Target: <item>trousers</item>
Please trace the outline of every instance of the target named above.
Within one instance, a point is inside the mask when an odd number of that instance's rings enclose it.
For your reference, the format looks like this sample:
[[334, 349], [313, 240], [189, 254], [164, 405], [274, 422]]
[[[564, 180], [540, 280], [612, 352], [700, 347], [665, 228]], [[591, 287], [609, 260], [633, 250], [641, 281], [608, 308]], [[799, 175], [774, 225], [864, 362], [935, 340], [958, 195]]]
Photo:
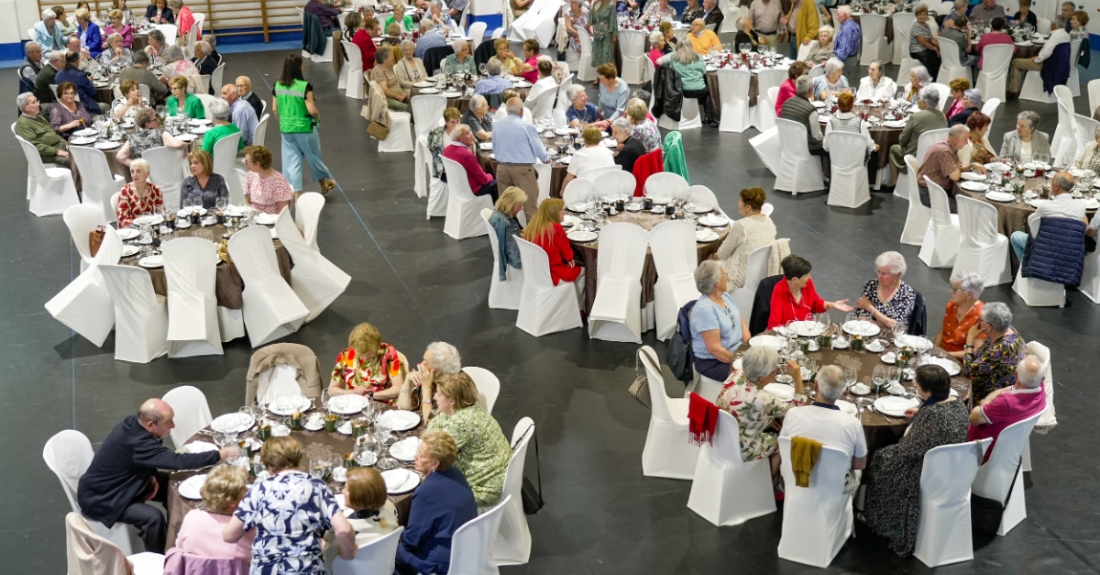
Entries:
[[539, 189], [536, 172], [533, 165], [503, 164], [497, 166], [496, 181], [499, 189], [506, 189], [512, 186], [516, 186], [523, 190], [527, 197], [524, 207], [524, 211], [528, 222], [534, 216], [538, 206]]
[[[140, 497], [129, 504], [117, 522], [135, 526], [138, 530], [146, 551], [164, 554], [166, 544], [167, 524], [164, 514], [158, 509], [148, 504]], [[158, 492], [151, 500], [166, 505], [169, 478], [167, 473], [159, 472], [155, 475], [159, 486]]]
[[303, 158], [308, 162], [311, 173], [315, 180], [331, 179], [332, 175], [322, 160], [318, 133], [316, 127], [309, 133], [282, 133], [282, 146], [283, 174], [295, 192], [303, 191], [302, 180], [302, 174]]

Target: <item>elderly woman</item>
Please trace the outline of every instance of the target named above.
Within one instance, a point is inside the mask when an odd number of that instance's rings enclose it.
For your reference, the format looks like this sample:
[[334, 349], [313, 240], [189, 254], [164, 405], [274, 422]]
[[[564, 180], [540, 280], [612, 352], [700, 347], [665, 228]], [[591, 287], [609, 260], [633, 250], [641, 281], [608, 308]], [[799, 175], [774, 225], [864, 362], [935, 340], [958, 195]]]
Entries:
[[170, 79], [177, 76], [182, 76], [187, 78], [192, 91], [196, 93], [202, 93], [202, 82], [200, 72], [192, 62], [186, 58], [183, 49], [178, 46], [170, 46], [164, 50], [164, 58], [166, 63], [164, 67], [164, 75]]
[[409, 40], [403, 40], [401, 44], [402, 59], [394, 65], [393, 70], [399, 82], [404, 89], [409, 89], [416, 83], [421, 82], [427, 79], [428, 75], [424, 66], [422, 59], [415, 57], [415, 44]]
[[647, 154], [662, 148], [661, 135], [654, 121], [648, 117], [648, 105], [639, 98], [633, 98], [628, 102], [625, 116], [629, 119], [633, 127], [632, 137], [638, 139], [645, 147]]
[[456, 347], [444, 342], [433, 342], [427, 346], [423, 356], [423, 361], [418, 365], [416, 370], [409, 372], [406, 376], [396, 405], [399, 409], [420, 411], [424, 421], [430, 420], [433, 407], [432, 398], [434, 397], [436, 380], [441, 376], [458, 374], [461, 370], [461, 357]]
[[152, 148], [163, 146], [178, 150], [183, 149], [185, 144], [173, 136], [167, 131], [159, 127], [159, 122], [155, 111], [147, 107], [143, 107], [134, 114], [134, 122], [138, 128], [136, 132], [130, 135], [129, 140], [119, 149], [117, 160], [124, 165], [129, 166], [132, 161], [141, 158], [143, 153]]
[[1079, 151], [1075, 159], [1074, 166], [1079, 169], [1089, 169], [1094, 171], [1100, 173], [1100, 126], [1094, 131], [1094, 140], [1090, 142]]
[[904, 257], [896, 251], [888, 251], [881, 254], [875, 259], [876, 279], [868, 280], [856, 305], [858, 317], [871, 319], [884, 329], [891, 329], [898, 323], [907, 324], [916, 302], [917, 292], [909, 285], [901, 280], [907, 268]]
[[353, 559], [357, 551], [354, 530], [339, 508], [331, 491], [325, 483], [300, 470], [302, 462], [302, 446], [294, 436], [268, 438], [262, 447], [260, 459], [270, 476], [253, 484], [222, 531], [223, 540], [234, 544], [243, 538], [246, 531], [255, 530], [251, 568], [253, 573], [324, 573], [322, 550], [324, 531], [334, 531], [340, 547], [339, 556], [347, 561]]
[[244, 148], [244, 162], [249, 171], [246, 177], [244, 189], [246, 203], [262, 213], [277, 214], [284, 208], [289, 205], [294, 195], [294, 190], [283, 175], [279, 171], [272, 169], [273, 159], [272, 154], [265, 146], [253, 146]]
[[732, 292], [744, 286], [749, 255], [755, 250], [769, 244], [775, 240], [777, 233], [776, 227], [768, 215], [763, 214], [761, 210], [766, 200], [766, 194], [761, 187], [741, 189], [738, 204], [738, 210], [742, 218], [731, 223], [729, 232], [716, 254], [711, 257], [720, 261], [728, 279], [728, 291]]
[[[583, 282], [582, 277], [583, 268], [574, 262], [574, 254], [569, 241], [560, 222], [564, 214], [564, 201], [559, 198], [547, 198], [540, 203], [536, 212], [522, 233], [522, 238], [538, 245], [548, 254], [551, 279], [556, 286], [563, 280], [568, 282]], [[584, 285], [579, 283], [578, 290]]]
[[570, 0], [569, 4], [569, 8], [565, 13], [564, 23], [568, 40], [566, 47], [566, 60], [569, 62], [574, 62], [579, 60], [581, 53], [581, 49], [578, 30], [588, 27], [588, 10], [583, 0]]
[[447, 432], [437, 429], [430, 429], [422, 433], [420, 446], [415, 459], [415, 469], [426, 478], [412, 495], [407, 525], [397, 549], [395, 573], [399, 575], [415, 575], [419, 573], [445, 573], [449, 571], [452, 539], [455, 531], [465, 523], [477, 517], [478, 511], [474, 495], [462, 472], [454, 464], [458, 455], [458, 444]]
[[154, 29], [148, 33], [148, 43], [145, 49], [146, 54], [149, 56], [151, 64], [158, 65], [166, 62], [166, 47], [165, 45], [166, 39], [160, 30]]
[[960, 361], [966, 355], [964, 350], [968, 333], [980, 321], [983, 304], [979, 298], [985, 286], [981, 275], [975, 272], [963, 272], [952, 276], [950, 282], [951, 288], [949, 301], [946, 308], [940, 332], [933, 343]]
[[748, 326], [728, 292], [728, 276], [719, 261], [707, 260], [699, 264], [694, 273], [694, 280], [701, 295], [690, 312], [690, 327], [695, 370], [700, 374], [715, 381], [724, 381], [729, 377], [734, 353], [750, 336]]
[[238, 559], [246, 567], [251, 563], [252, 544], [257, 533], [251, 530], [244, 533], [241, 539], [233, 544], [223, 541], [222, 531], [230, 522], [240, 503], [248, 493], [249, 475], [247, 468], [228, 464], [219, 464], [212, 469], [200, 490], [203, 507], [190, 510], [184, 517], [176, 538], [176, 546], [184, 552], [208, 558]]
[[920, 93], [923, 88], [933, 83], [932, 77], [924, 66], [918, 66], [910, 70], [908, 89], [904, 95], [904, 99], [908, 101], [912, 104], [917, 104], [920, 99]]
[[667, 50], [668, 45], [663, 34], [659, 31], [650, 33], [649, 38], [651, 49], [647, 56], [654, 65], [655, 66], [659, 65], [658, 61], [661, 57], [670, 52]]
[[624, 113], [630, 96], [630, 90], [628, 84], [618, 76], [618, 70], [614, 64], [608, 63], [600, 66], [597, 70], [599, 86], [599, 109], [604, 120], [613, 121]]
[[874, 60], [868, 67], [868, 75], [860, 80], [860, 84], [856, 93], [856, 98], [859, 100], [877, 99], [882, 100], [893, 98], [897, 91], [897, 87], [893, 80], [887, 77], [883, 73], [883, 63], [878, 60]]
[[759, 51], [761, 44], [767, 45], [765, 41], [761, 35], [755, 31], [753, 21], [751, 17], [746, 15], [737, 19], [737, 33], [734, 40], [733, 48], [738, 50], [745, 44], [749, 44], [752, 51]]
[[99, 26], [91, 20], [91, 12], [86, 8], [78, 8], [75, 12], [75, 19], [77, 26], [74, 35], [79, 38], [82, 49], [86, 49], [92, 58], [98, 58], [103, 49], [103, 40]]
[[54, 131], [68, 141], [74, 131], [91, 126], [93, 121], [90, 114], [80, 101], [75, 84], [68, 82], [63, 82], [57, 86], [58, 102], [50, 109], [49, 122]]
[[510, 266], [516, 269], [523, 269], [518, 246], [515, 238], [522, 235], [522, 227], [517, 218], [517, 214], [521, 211], [528, 198], [526, 194], [518, 187], [513, 186], [506, 189], [495, 204], [495, 208], [490, 217], [489, 222], [493, 228], [497, 237], [499, 267], [498, 274], [500, 281], [507, 281], [507, 268]]
[[517, 67], [522, 64], [522, 61], [515, 57], [512, 53], [507, 39], [502, 37], [493, 41], [493, 45], [496, 55], [490, 58], [489, 62], [496, 61], [500, 63], [504, 72], [514, 75]]
[[410, 32], [414, 30], [413, 20], [411, 15], [406, 14], [406, 6], [401, 2], [396, 2], [393, 8], [393, 13], [386, 18], [383, 25], [384, 30], [389, 28], [390, 24], [397, 23], [402, 33], [406, 32]]
[[519, 65], [514, 68], [513, 74], [521, 76], [528, 82], [533, 84], [538, 81], [538, 60], [540, 52], [540, 46], [538, 40], [534, 39], [528, 39], [523, 42], [523, 48], [524, 59]]
[[705, 81], [706, 69], [705, 58], [695, 51], [690, 43], [683, 43], [677, 47], [673, 53], [662, 57], [658, 60], [658, 65], [667, 65], [678, 73], [681, 77], [683, 98], [696, 98], [703, 113], [703, 123], [715, 124], [711, 108], [710, 93]]
[[656, 22], [661, 21], [675, 21], [677, 16], [676, 8], [669, 6], [669, 0], [651, 0], [646, 6], [642, 15], [642, 19]]
[[960, 163], [965, 166], [970, 164], [974, 168], [994, 161], [993, 147], [989, 142], [987, 136], [991, 123], [991, 119], [979, 110], [969, 115], [966, 124], [969, 130], [968, 143], [961, 149], [957, 153]]
[[124, 186], [120, 191], [118, 206], [116, 212], [119, 228], [131, 225], [136, 218], [142, 215], [155, 213], [163, 204], [163, 198], [161, 190], [154, 184], [148, 181], [150, 166], [146, 160], [136, 159], [129, 163], [132, 181]]
[[452, 45], [454, 53], [445, 57], [440, 66], [443, 71], [448, 74], [465, 74], [476, 75], [478, 71], [477, 66], [467, 42], [463, 40], [457, 40]]
[[71, 36], [75, 33], [76, 27], [69, 22], [68, 14], [66, 8], [59, 4], [52, 7], [52, 11], [56, 14], [57, 22], [60, 26], [63, 35], [67, 38]]
[[610, 121], [604, 120], [600, 111], [594, 104], [590, 103], [584, 86], [577, 84], [573, 84], [567, 89], [566, 94], [572, 104], [566, 110], [566, 119], [570, 127], [580, 130], [590, 125], [595, 125], [603, 129], [610, 125]]
[[374, 18], [363, 18], [355, 13], [349, 13], [345, 19], [345, 26], [349, 29], [345, 34], [352, 34], [352, 41], [360, 50], [361, 55], [362, 69], [366, 73], [373, 69], [377, 48], [374, 39], [381, 34], [380, 23]]
[[699, 0], [687, 0], [686, 6], [681, 16], [681, 23], [686, 24], [692, 24], [697, 19], [703, 18], [706, 13]]
[[909, 42], [909, 50], [910, 56], [920, 62], [934, 79], [938, 74], [941, 62], [937, 36], [932, 34], [930, 26], [936, 26], [936, 22], [930, 19], [927, 5], [919, 4], [914, 11], [916, 19], [910, 29]]
[[368, 323], [361, 323], [355, 327], [349, 335], [347, 348], [339, 353], [331, 377], [329, 389], [331, 395], [349, 394], [370, 395], [375, 400], [393, 405], [403, 386], [405, 369], [399, 353], [393, 346], [382, 341], [380, 333], [376, 327]]
[[779, 483], [780, 457], [777, 435], [772, 428], [778, 428], [777, 419], [782, 418], [791, 407], [805, 403], [801, 369], [795, 361], [788, 359], [786, 366], [794, 381], [795, 398], [790, 401], [778, 398], [762, 388], [773, 382], [779, 371], [780, 358], [778, 352], [769, 346], [751, 347], [741, 358], [741, 368], [731, 373], [715, 403], [718, 408], [729, 412], [737, 418], [740, 435], [741, 459], [747, 462], [768, 458], [774, 483]]
[[120, 35], [124, 47], [128, 49], [132, 48], [133, 38], [133, 31], [132, 27], [124, 22], [124, 14], [121, 10], [113, 9], [108, 14], [110, 21], [103, 29], [103, 34], [105, 37], [104, 47], [108, 48], [110, 44], [112, 35], [116, 34]]
[[[1026, 354], [1026, 343], [1011, 325], [1012, 314], [1007, 305], [1000, 302], [990, 302], [983, 306], [980, 313], [981, 319], [968, 330], [964, 350], [962, 374], [971, 379], [972, 384], [973, 402], [978, 403], [987, 395], [995, 390], [1012, 386], [1015, 382], [1015, 369], [1017, 364]], [[984, 336], [983, 341], [977, 341]]]
[[[348, 470], [344, 487], [341, 493], [345, 505], [352, 513], [346, 517], [355, 533], [355, 546], [360, 547], [377, 539], [395, 530], [399, 526], [395, 504], [387, 497], [385, 481], [377, 470], [367, 467], [357, 467]], [[323, 553], [325, 563], [330, 574], [332, 562], [339, 553], [340, 547], [335, 537], [330, 532], [325, 538]]]
[[428, 11], [426, 18], [433, 23], [444, 35], [448, 34], [451, 29], [456, 26], [449, 13], [443, 10], [443, 4], [441, 0], [430, 0]]
[[920, 407], [907, 410], [906, 415], [911, 421], [900, 441], [896, 444], [875, 450], [866, 478], [867, 493], [864, 515], [869, 527], [878, 535], [889, 540], [889, 547], [901, 557], [910, 555], [914, 550], [920, 517], [921, 499], [921, 478], [925, 454], [935, 447], [967, 442], [968, 412], [966, 405], [951, 395], [950, 377], [945, 369], [937, 365], [925, 365], [917, 368], [915, 379], [917, 394], [922, 401]]
[[825, 312], [833, 308], [845, 313], [852, 311], [852, 307], [847, 305], [848, 299], [833, 302], [825, 301], [817, 294], [810, 274], [812, 267], [808, 260], [793, 254], [784, 258], [780, 263], [785, 278], [778, 282], [773, 291], [770, 302], [770, 313], [767, 326], [769, 330], [785, 325], [791, 321], [800, 321], [812, 318], [812, 314]]
[[964, 100], [965, 92], [970, 89], [970, 81], [965, 78], [956, 78], [949, 83], [950, 94], [953, 100], [951, 104], [944, 115], [950, 120], [956, 114], [962, 111], [965, 107]]
[[216, 201], [219, 197], [228, 199], [228, 188], [225, 180], [221, 175], [213, 173], [213, 159], [211, 154], [204, 150], [198, 150], [188, 154], [189, 169], [191, 175], [185, 179], [182, 185], [180, 196], [180, 208], [191, 206], [190, 202], [195, 199], [201, 200], [203, 209], [212, 209], [216, 207]]
[[678, 44], [678, 40], [675, 35], [675, 31], [671, 22], [664, 21], [666, 22], [661, 22], [658, 29], [664, 37], [666, 44], [665, 53], [669, 52]]
[[441, 375], [435, 382], [434, 398], [439, 413], [428, 423], [428, 430], [435, 429], [447, 432], [456, 442], [457, 454], [455, 464], [465, 477], [479, 506], [492, 506], [499, 500], [512, 450], [497, 421], [478, 404], [478, 390], [472, 379], [464, 371], [456, 374]]
[[494, 118], [490, 111], [488, 103], [485, 97], [480, 95], [474, 94], [470, 100], [469, 108], [461, 117], [461, 123], [468, 126], [478, 142], [492, 141], [492, 123]]
[[452, 132], [461, 122], [461, 113], [454, 107], [445, 109], [443, 115], [444, 125], [433, 129], [429, 132], [428, 139], [428, 148], [432, 155], [433, 162], [432, 167], [432, 178], [439, 179], [445, 181], [445, 175], [442, 162], [442, 152], [452, 141], [451, 136]]
[[[215, 99], [208, 105], [214, 125], [203, 135], [202, 149], [213, 155], [215, 144], [222, 139], [237, 134], [241, 134], [240, 129], [230, 121], [230, 106], [224, 99]], [[238, 140], [238, 152], [244, 149], [243, 134]]]
[[1022, 22], [1031, 25], [1034, 29], [1038, 30], [1038, 23], [1036, 14], [1030, 10], [1031, 4], [1032, 4], [1031, 0], [1019, 0], [1018, 5], [1019, 9], [1014, 15], [1012, 19], [1014, 23]]
[[1047, 134], [1036, 129], [1040, 117], [1038, 113], [1030, 110], [1026, 110], [1018, 114], [1016, 124], [1016, 130], [1006, 133], [1004, 136], [999, 156], [1010, 158], [1013, 162], [1020, 164], [1032, 162], [1039, 156], [1049, 158], [1051, 153], [1049, 139]]
[[132, 54], [129, 48], [125, 47], [123, 37], [117, 33], [111, 33], [104, 42], [105, 48], [98, 56], [97, 61], [101, 66], [123, 68], [132, 65]]
[[830, 26], [824, 25], [819, 28], [816, 48], [811, 47], [804, 57], [799, 58], [804, 61], [811, 67], [825, 63], [829, 60], [835, 58], [834, 45], [835, 30]]
[[[867, 122], [852, 112], [855, 100], [850, 92], [842, 92], [837, 97], [838, 111], [826, 122], [825, 131], [826, 137], [831, 133], [837, 131], [861, 134], [865, 139], [868, 155], [877, 149], [877, 145], [870, 136]], [[827, 152], [830, 146], [829, 139], [825, 139], [824, 146]]]
[[706, 56], [713, 52], [721, 52], [723, 48], [718, 36], [712, 31], [706, 29], [704, 19], [698, 18], [692, 22], [690, 31], [686, 36], [695, 51], [701, 55]]
[[376, 51], [374, 68], [370, 71], [370, 78], [371, 82], [377, 82], [387, 100], [387, 105], [390, 110], [401, 112], [408, 111], [409, 107], [407, 100], [409, 95], [402, 86], [393, 70], [394, 66], [393, 54], [391, 50], [385, 47]]
[[187, 91], [188, 83], [186, 78], [178, 76], [169, 81], [171, 94], [166, 101], [166, 117], [183, 116], [188, 118], [205, 119], [205, 107], [200, 99]]
[[175, 24], [175, 16], [171, 8], [167, 6], [166, 0], [155, 0], [147, 7], [145, 16], [151, 23], [158, 24]]
[[834, 57], [830, 57], [824, 64], [825, 74], [814, 79], [814, 99], [823, 101], [832, 96], [837, 96], [842, 93], [850, 93], [850, 89], [847, 80], [843, 75], [843, 62]]
[[64, 50], [66, 47], [66, 35], [64, 31], [62, 22], [57, 17], [57, 13], [51, 9], [47, 8], [42, 10], [41, 15], [42, 20], [36, 23], [32, 29], [33, 33], [32, 40], [39, 44], [45, 52], [56, 50]]
[[111, 106], [111, 110], [110, 115], [113, 121], [118, 122], [131, 121], [137, 112], [143, 108], [148, 108], [150, 104], [141, 94], [140, 85], [136, 80], [126, 79], [121, 82], [119, 90], [122, 95], [114, 100]]
[[973, 113], [980, 113], [983, 99], [981, 89], [969, 89], [964, 91], [961, 106], [963, 108], [949, 118], [948, 126], [961, 125], [965, 125]]
[[615, 164], [620, 166], [626, 173], [633, 173], [633, 169], [637, 160], [646, 153], [644, 145], [632, 135], [633, 127], [628, 119], [620, 116], [612, 125], [612, 137], [616, 140], [618, 152], [614, 158]]

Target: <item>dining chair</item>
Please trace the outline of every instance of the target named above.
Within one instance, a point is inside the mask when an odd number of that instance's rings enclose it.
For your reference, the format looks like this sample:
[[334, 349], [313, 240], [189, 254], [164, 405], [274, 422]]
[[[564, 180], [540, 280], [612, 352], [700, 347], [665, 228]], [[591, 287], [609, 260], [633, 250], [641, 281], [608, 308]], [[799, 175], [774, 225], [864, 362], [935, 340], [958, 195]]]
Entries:
[[781, 472], [787, 489], [784, 504], [781, 537], [778, 548], [778, 557], [786, 560], [821, 568], [826, 568], [854, 532], [853, 493], [845, 493], [845, 477], [851, 465], [851, 457], [843, 451], [826, 445], [821, 448], [820, 455], [810, 475], [808, 487], [798, 487], [791, 462], [791, 437], [780, 437], [778, 441], [781, 455]]
[[907, 173], [899, 175], [908, 183], [907, 189], [910, 195], [906, 196], [909, 201], [907, 216], [899, 242], [908, 245], [922, 246], [931, 218], [931, 210], [923, 205], [920, 201], [918, 193], [917, 178], [919, 167], [917, 160], [913, 155], [906, 155], [904, 159], [908, 169]]
[[104, 152], [93, 147], [85, 146], [71, 146], [69, 150], [72, 162], [79, 167], [82, 184], [82, 195], [83, 205], [98, 207], [102, 212], [106, 223], [116, 223], [117, 215], [110, 205], [110, 197], [115, 193], [119, 192], [126, 183], [125, 178], [111, 172]]
[[1014, 45], [1004, 44], [1000, 45], [989, 45], [982, 50], [982, 67], [978, 75], [976, 86], [983, 94], [988, 99], [996, 98], [1002, 101], [1006, 101], [1006, 86], [1012, 59], [1016, 49]]
[[526, 455], [529, 443], [535, 432], [535, 425], [531, 417], [523, 417], [515, 426], [511, 439], [512, 453], [507, 466], [501, 497], [509, 502], [502, 508], [500, 524], [495, 541], [492, 547], [492, 561], [497, 565], [520, 565], [528, 563], [531, 553], [532, 537], [523, 507], [522, 496]]
[[295, 223], [301, 231], [302, 236], [314, 251], [320, 253], [317, 238], [320, 214], [326, 202], [324, 195], [316, 192], [305, 192], [295, 201]]
[[493, 257], [493, 266], [490, 272], [490, 285], [487, 303], [489, 308], [500, 309], [519, 310], [522, 295], [524, 274], [522, 269], [506, 265], [505, 269], [506, 279], [500, 280], [500, 249], [496, 229], [488, 222], [494, 210], [490, 208], [482, 208], [481, 214], [490, 241]]
[[964, 194], [956, 194], [960, 235], [960, 241], [951, 276], [970, 271], [976, 272], [981, 276], [986, 287], [1012, 282], [1009, 249], [1009, 239], [998, 231], [998, 217], [997, 208], [989, 202], [972, 198]]
[[90, 266], [45, 304], [45, 308], [52, 317], [90, 342], [97, 347], [101, 347], [115, 324], [115, 312], [110, 292], [97, 265], [102, 264], [114, 265], [118, 263], [123, 251], [122, 241], [114, 229], [107, 225], [102, 243]]
[[455, 161], [443, 156], [442, 160], [447, 178], [448, 198], [444, 232], [449, 236], [458, 240], [481, 236], [487, 233], [480, 215], [482, 209], [493, 207], [491, 196], [475, 196], [470, 186], [465, 168]]
[[787, 119], [777, 118], [776, 122], [781, 150], [780, 160], [773, 189], [790, 192], [792, 195], [821, 190], [826, 188], [819, 158], [809, 153], [807, 129], [805, 125]]
[[742, 457], [738, 420], [727, 410], [718, 410], [718, 419], [710, 442], [703, 443], [696, 464], [687, 507], [714, 525], [721, 526], [739, 525], [751, 519], [776, 512], [776, 507], [768, 458], [744, 461]]
[[753, 74], [747, 69], [743, 68], [723, 68], [716, 71], [720, 97], [720, 102], [714, 102], [711, 106], [720, 106], [720, 119], [719, 132], [730, 132], [741, 133], [748, 129], [753, 127], [753, 110], [749, 105], [749, 90]]
[[245, 205], [245, 195], [241, 175], [242, 169], [237, 167], [236, 159], [243, 133], [238, 132], [219, 139], [213, 146], [213, 163], [214, 173], [220, 174], [226, 182], [229, 194], [229, 203], [236, 205]]
[[490, 510], [465, 523], [454, 532], [451, 542], [450, 565], [450, 572], [467, 574], [490, 574], [499, 572], [492, 557], [494, 544], [496, 540], [505, 508], [513, 498], [507, 495], [503, 500]]
[[161, 247], [167, 288], [168, 326], [168, 353], [170, 358], [223, 354], [216, 299], [216, 282], [217, 266], [220, 262], [215, 244], [203, 237], [180, 237], [164, 243]]
[[255, 225], [237, 232], [229, 240], [227, 250], [245, 284], [243, 295], [243, 318], [251, 344], [254, 348], [297, 331], [310, 312], [292, 288], [280, 274], [270, 231], [266, 226]]
[[970, 488], [978, 471], [980, 462], [993, 439], [987, 438], [966, 443], [938, 446], [925, 453], [920, 482], [920, 514], [913, 555], [924, 564], [932, 568], [973, 559], [973, 548], [970, 501]]
[[865, 136], [861, 133], [834, 131], [824, 137], [824, 146], [829, 152], [831, 175], [827, 205], [848, 208], [857, 208], [871, 201], [867, 167], [865, 163], [867, 156], [867, 146]]
[[46, 167], [37, 149], [24, 139], [15, 135], [27, 160], [28, 174], [28, 187], [29, 211], [39, 217], [62, 214], [69, 207], [80, 203], [72, 177], [72, 173], [69, 169], [58, 167]]
[[1042, 412], [1012, 424], [1002, 430], [991, 447], [992, 453], [988, 454], [985, 462], [979, 469], [971, 486], [972, 494], [1002, 503], [1005, 508], [996, 535], [1004, 536], [1027, 517], [1021, 456], [1023, 448]]
[[90, 234], [100, 227], [106, 228], [108, 223], [101, 208], [95, 205], [77, 204], [66, 209], [63, 214], [63, 219], [69, 231], [73, 244], [81, 258], [81, 271], [86, 270], [93, 260], [90, 250]]
[[492, 372], [484, 368], [468, 366], [462, 368], [462, 372], [466, 373], [474, 383], [478, 391], [479, 397], [478, 401], [486, 412], [491, 414], [500, 391], [500, 381]]
[[[1054, 392], [1055, 382], [1052, 373], [1051, 349], [1041, 343], [1036, 341], [1029, 341], [1026, 347], [1027, 355], [1036, 357], [1043, 365], [1044, 374], [1043, 385], [1046, 396], [1046, 405], [1035, 425], [1033, 432], [1045, 435], [1057, 425], [1056, 413], [1054, 401]], [[1021, 458], [1022, 472], [1032, 472], [1032, 466], [1029, 440], [1024, 442]]]
[[657, 279], [654, 289], [654, 318], [657, 338], [662, 341], [666, 340], [675, 332], [679, 309], [689, 301], [698, 299], [699, 295], [694, 282], [694, 272], [697, 266], [697, 255], [695, 226], [689, 221], [665, 221], [653, 227], [649, 234], [649, 242], [653, 260], [657, 273]]
[[[931, 207], [931, 218], [924, 236], [918, 256], [921, 261], [932, 268], [952, 267], [957, 256], [960, 240], [959, 216], [950, 212], [949, 198], [943, 188], [929, 178], [926, 178]], [[913, 196], [909, 202], [920, 203], [920, 197]]]
[[147, 363], [167, 353], [168, 315], [165, 297], [155, 293], [149, 273], [140, 267], [120, 265], [97, 264], [112, 299], [115, 316], [115, 359], [137, 363]]
[[286, 206], [281, 212], [276, 223], [275, 230], [282, 245], [289, 253], [293, 262], [291, 287], [302, 303], [309, 311], [304, 322], [310, 322], [318, 316], [342, 294], [350, 283], [351, 277], [312, 247], [301, 234], [290, 215], [290, 207]]
[[70, 573], [93, 573], [107, 565], [125, 564], [128, 572], [138, 575], [159, 575], [163, 573], [165, 556], [159, 553], [145, 552], [130, 555], [131, 549], [125, 549], [96, 531], [91, 522], [76, 512], [68, 513], [65, 518], [68, 568]]
[[689, 441], [688, 398], [670, 398], [667, 394], [660, 364], [655, 351], [649, 346], [642, 346], [637, 350], [646, 373], [652, 409], [644, 447], [642, 453], [642, 468], [644, 476], [686, 480], [693, 479], [701, 447]]
[[397, 549], [400, 544], [402, 534], [405, 528], [400, 526], [393, 531], [359, 546], [355, 558], [349, 561], [336, 556], [332, 563], [332, 575], [353, 575], [393, 573], [395, 568], [395, 561]]
[[689, 185], [684, 177], [674, 172], [661, 172], [650, 175], [645, 184], [645, 196], [651, 199], [655, 198], [662, 199], [668, 198], [677, 199], [687, 199], [688, 195]]
[[563, 281], [556, 286], [551, 278], [547, 253], [541, 247], [521, 238], [515, 238], [520, 251], [524, 272], [524, 282], [516, 324], [517, 328], [536, 337], [548, 334], [583, 327], [577, 290], [573, 282]]
[[600, 232], [597, 266], [598, 271], [596, 297], [588, 314], [589, 338], [611, 341], [640, 343], [643, 328], [641, 309], [641, 279], [648, 247], [648, 231], [634, 223], [616, 222], [605, 225]]
[[210, 424], [213, 419], [205, 393], [193, 386], [186, 385], [174, 388], [163, 395], [162, 400], [170, 406], [175, 414], [173, 419], [175, 427], [169, 431], [169, 435], [177, 450], [181, 449], [190, 438]]

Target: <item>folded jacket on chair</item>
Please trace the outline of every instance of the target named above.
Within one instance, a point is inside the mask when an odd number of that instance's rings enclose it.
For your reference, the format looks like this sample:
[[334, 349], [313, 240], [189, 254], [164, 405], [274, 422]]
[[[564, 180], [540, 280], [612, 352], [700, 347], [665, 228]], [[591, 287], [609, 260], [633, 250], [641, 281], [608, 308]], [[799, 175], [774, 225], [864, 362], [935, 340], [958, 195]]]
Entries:
[[796, 485], [799, 487], [808, 487], [811, 473], [819, 458], [822, 447], [822, 443], [803, 437], [796, 436], [792, 438], [791, 447], [791, 461], [792, 469], [796, 479]]

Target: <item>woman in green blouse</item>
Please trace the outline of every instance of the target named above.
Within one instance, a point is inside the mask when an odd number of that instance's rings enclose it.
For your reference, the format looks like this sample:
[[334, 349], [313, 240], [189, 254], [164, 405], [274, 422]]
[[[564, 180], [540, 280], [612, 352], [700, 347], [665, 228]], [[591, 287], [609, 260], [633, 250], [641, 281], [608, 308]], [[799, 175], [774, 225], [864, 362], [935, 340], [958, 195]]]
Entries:
[[500, 498], [508, 465], [512, 454], [512, 450], [497, 421], [478, 404], [478, 392], [476, 386], [466, 373], [441, 375], [436, 381], [434, 399], [438, 408], [438, 415], [428, 423], [428, 429], [440, 429], [451, 435], [457, 443], [458, 453], [455, 465], [462, 471], [474, 494], [477, 504], [482, 507], [496, 504]]
[[187, 78], [183, 76], [175, 76], [169, 82], [171, 94], [166, 101], [166, 115], [170, 117], [182, 114], [193, 119], [205, 119], [205, 109], [201, 100], [196, 96], [187, 92], [188, 82]]

